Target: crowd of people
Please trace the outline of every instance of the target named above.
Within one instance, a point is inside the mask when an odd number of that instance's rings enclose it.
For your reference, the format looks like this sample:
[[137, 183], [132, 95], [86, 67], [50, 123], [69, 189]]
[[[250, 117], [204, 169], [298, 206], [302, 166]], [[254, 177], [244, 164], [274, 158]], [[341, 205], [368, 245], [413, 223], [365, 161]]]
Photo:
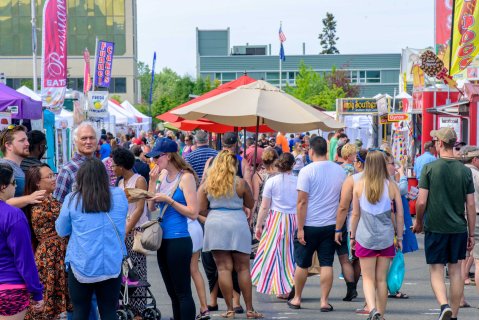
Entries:
[[[1, 131], [0, 188], [0, 317], [11, 319], [55, 319], [62, 315], [78, 319], [115, 319], [122, 283], [131, 281], [121, 273], [123, 257], [128, 255], [140, 281], [148, 281], [146, 254], [134, 244], [144, 224], [152, 218], [152, 212], [158, 213], [163, 232], [161, 246], [157, 253], [157, 262], [177, 320], [209, 319], [211, 312], [219, 310], [218, 299], [223, 298], [227, 307], [219, 316], [234, 319], [236, 314], [245, 313], [248, 319], [264, 318], [253, 306], [253, 290], [285, 300], [289, 308], [300, 309], [305, 285], [312, 266], [319, 265], [321, 294], [319, 312], [331, 312], [335, 309], [328, 299], [333, 283], [333, 265], [336, 254], [340, 263], [346, 291], [344, 301], [356, 300], [358, 282], [362, 277], [365, 305], [356, 313], [367, 314], [370, 320], [384, 320], [388, 298], [408, 299], [405, 292], [388, 292], [386, 279], [391, 261], [399, 250], [406, 254], [419, 249], [414, 233], [425, 232], [425, 251], [434, 293], [441, 306], [440, 319], [456, 319], [460, 307], [466, 304], [463, 293], [465, 277], [474, 262], [479, 270], [478, 225], [475, 220], [479, 204], [479, 148], [458, 145], [454, 130], [445, 128], [430, 133], [434, 140], [425, 145], [425, 154], [416, 159], [415, 171], [419, 184], [416, 221], [412, 222], [407, 198], [408, 186], [404, 162], [398, 163], [388, 147], [365, 150], [357, 143], [351, 143], [342, 129], [332, 133], [327, 140], [315, 134], [278, 134], [246, 138], [244, 149], [236, 133], [223, 133], [219, 150], [210, 147], [209, 133], [198, 131], [194, 134], [154, 133], [116, 137], [106, 132], [99, 133], [93, 124], [84, 121], [73, 131], [76, 153], [56, 174], [41, 160], [47, 148], [45, 136], [41, 131], [28, 131], [22, 125], [10, 126]], [[146, 288], [138, 287], [129, 303], [137, 320], [147, 306]], [[129, 189], [147, 190], [151, 196], [133, 201], [128, 194]], [[442, 273], [447, 263], [451, 287], [449, 301]], [[196, 308], [191, 287], [192, 279], [201, 305]], [[200, 257], [207, 278], [209, 298], [199, 264]]]

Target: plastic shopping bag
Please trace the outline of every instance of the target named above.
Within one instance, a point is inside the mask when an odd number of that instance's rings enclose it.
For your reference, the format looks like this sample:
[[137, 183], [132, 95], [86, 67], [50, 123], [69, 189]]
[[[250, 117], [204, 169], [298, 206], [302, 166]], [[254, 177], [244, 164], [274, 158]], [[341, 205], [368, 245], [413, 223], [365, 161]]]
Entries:
[[397, 294], [401, 287], [404, 279], [405, 271], [405, 267], [404, 256], [402, 252], [398, 250], [393, 260], [388, 273], [387, 278], [387, 282], [388, 290], [390, 294]]

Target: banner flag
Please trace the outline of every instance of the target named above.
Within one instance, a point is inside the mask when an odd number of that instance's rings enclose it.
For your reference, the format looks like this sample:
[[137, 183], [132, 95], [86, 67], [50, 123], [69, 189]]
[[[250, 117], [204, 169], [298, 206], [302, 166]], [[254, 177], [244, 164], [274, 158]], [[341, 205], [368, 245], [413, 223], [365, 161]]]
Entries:
[[83, 88], [83, 92], [86, 94], [91, 88], [92, 83], [91, 79], [90, 70], [90, 56], [89, 52], [87, 48], [85, 48], [84, 53], [84, 60], [85, 64], [84, 71], [84, 80], [83, 84], [84, 84]]
[[453, 9], [452, 32], [452, 39], [449, 75], [458, 78], [464, 78], [463, 72], [465, 73], [467, 68], [474, 59], [479, 53], [479, 5], [478, 0], [455, 0]]
[[111, 80], [111, 75], [113, 58], [114, 54], [114, 42], [109, 42], [101, 40], [97, 44], [96, 60], [94, 82], [96, 87], [100, 87], [109, 88]]
[[46, 0], [43, 11], [42, 57], [41, 80], [42, 86], [41, 90], [42, 106], [57, 114], [60, 112], [63, 105], [66, 90], [67, 66], [67, 34], [68, 26], [67, 5], [66, 0]]
[[[152, 102], [152, 95], [154, 80], [155, 76], [155, 72], [156, 56], [156, 50], [154, 53], [152, 66], [151, 77], [150, 89], [149, 96], [149, 106], [151, 106]], [[150, 117], [151, 115], [151, 109], [150, 111]]]
[[445, 66], [449, 66], [451, 34], [452, 16], [453, 0], [436, 0], [435, 9], [435, 43], [436, 53], [441, 60], [443, 61]]
[[108, 91], [88, 91], [88, 118], [94, 120], [103, 119], [109, 117], [108, 110]]

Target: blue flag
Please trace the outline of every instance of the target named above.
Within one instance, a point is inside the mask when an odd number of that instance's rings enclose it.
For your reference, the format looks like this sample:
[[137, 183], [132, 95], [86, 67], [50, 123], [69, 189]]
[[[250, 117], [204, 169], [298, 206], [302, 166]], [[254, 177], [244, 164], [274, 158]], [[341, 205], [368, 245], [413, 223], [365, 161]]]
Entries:
[[285, 61], [285, 57], [283, 44], [281, 42], [280, 46], [279, 57], [280, 60]]
[[[152, 101], [152, 93], [154, 81], [155, 73], [156, 54], [156, 52], [155, 51], [154, 54], [152, 66], [152, 70], [150, 87], [149, 100], [149, 104], [151, 107]], [[151, 111], [149, 112], [151, 113]], [[149, 115], [151, 116], [151, 114]]]

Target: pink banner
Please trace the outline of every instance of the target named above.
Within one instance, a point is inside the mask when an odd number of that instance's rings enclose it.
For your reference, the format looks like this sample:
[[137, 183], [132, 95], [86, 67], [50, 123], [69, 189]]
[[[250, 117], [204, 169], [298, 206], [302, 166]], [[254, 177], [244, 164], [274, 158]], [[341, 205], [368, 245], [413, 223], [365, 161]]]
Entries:
[[88, 50], [87, 47], [84, 51], [84, 60], [85, 64], [84, 73], [84, 85], [83, 90], [85, 94], [90, 90], [92, 82], [91, 80], [90, 71], [90, 55]]
[[62, 107], [66, 90], [67, 66], [67, 6], [67, 0], [46, 0], [43, 12], [42, 60], [42, 105], [54, 113], [59, 113]]
[[450, 53], [451, 26], [452, 24], [452, 14], [453, 0], [436, 0], [435, 10], [436, 8], [435, 17], [435, 41], [436, 53], [444, 63], [446, 67], [449, 67]]

